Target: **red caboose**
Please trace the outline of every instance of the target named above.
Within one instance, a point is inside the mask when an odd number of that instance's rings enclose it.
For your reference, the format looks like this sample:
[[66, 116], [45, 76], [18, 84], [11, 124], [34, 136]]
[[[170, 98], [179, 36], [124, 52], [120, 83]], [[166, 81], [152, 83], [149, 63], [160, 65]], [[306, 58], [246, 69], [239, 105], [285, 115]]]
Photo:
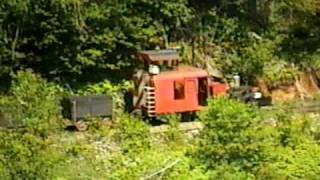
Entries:
[[201, 109], [201, 107], [206, 105], [206, 100], [211, 96], [225, 94], [227, 90], [227, 86], [226, 84], [214, 81], [214, 77], [210, 77], [207, 71], [202, 69], [189, 66], [179, 66], [180, 57], [175, 50], [157, 50], [153, 51], [143, 51], [138, 53], [138, 59], [144, 63], [144, 69], [137, 72], [134, 77], [134, 97], [133, 101], [134, 109], [138, 110], [142, 110], [147, 117], [155, 117], [159, 115], [177, 113], [195, 112]]

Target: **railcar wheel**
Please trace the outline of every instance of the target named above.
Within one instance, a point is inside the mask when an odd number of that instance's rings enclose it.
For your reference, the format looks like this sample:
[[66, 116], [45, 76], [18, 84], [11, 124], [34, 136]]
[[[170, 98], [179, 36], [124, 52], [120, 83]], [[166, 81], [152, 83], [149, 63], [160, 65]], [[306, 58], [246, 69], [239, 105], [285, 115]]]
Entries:
[[194, 112], [183, 112], [185, 113], [181, 113], [181, 121], [184, 122], [190, 122], [195, 120], [196, 118], [196, 113]]
[[77, 122], [74, 124], [77, 130], [81, 132], [86, 131], [88, 128], [87, 124], [83, 121], [78, 121], [80, 122]]
[[134, 109], [133, 112], [132, 110], [130, 114], [135, 117], [140, 118], [144, 117], [143, 116], [143, 113], [141, 109]]
[[65, 130], [72, 131], [77, 131], [82, 132], [87, 130], [88, 128], [87, 124], [83, 121], [77, 121], [79, 122], [74, 122], [68, 125], [67, 126], [65, 129]]
[[134, 110], [133, 107], [133, 90], [129, 90], [125, 92], [124, 97], [125, 103], [125, 107], [124, 107], [126, 112], [130, 112]]

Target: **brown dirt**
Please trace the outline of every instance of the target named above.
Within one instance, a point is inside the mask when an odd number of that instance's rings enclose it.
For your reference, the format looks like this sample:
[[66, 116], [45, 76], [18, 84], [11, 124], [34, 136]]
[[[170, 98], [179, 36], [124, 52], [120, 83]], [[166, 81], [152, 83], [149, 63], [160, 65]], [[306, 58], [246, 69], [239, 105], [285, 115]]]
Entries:
[[311, 97], [318, 93], [319, 93], [319, 88], [316, 82], [316, 78], [315, 74], [314, 74], [310, 72], [306, 72], [302, 74], [301, 74], [297, 80], [296, 79], [296, 84], [295, 84], [299, 93], [303, 96]]
[[320, 93], [320, 89], [318, 84], [317, 82], [318, 74], [310, 72], [306, 72], [301, 74], [296, 78], [296, 81], [294, 85], [288, 86], [280, 86], [276, 88], [274, 88], [270, 90], [261, 79], [257, 81], [262, 92], [265, 96], [271, 96], [273, 102], [278, 102], [291, 101], [299, 98], [300, 99], [311, 98]]
[[298, 94], [297, 89], [293, 86], [283, 86], [276, 89], [271, 90], [271, 95], [273, 103], [274, 102], [278, 102], [291, 101], [295, 100], [298, 96]]

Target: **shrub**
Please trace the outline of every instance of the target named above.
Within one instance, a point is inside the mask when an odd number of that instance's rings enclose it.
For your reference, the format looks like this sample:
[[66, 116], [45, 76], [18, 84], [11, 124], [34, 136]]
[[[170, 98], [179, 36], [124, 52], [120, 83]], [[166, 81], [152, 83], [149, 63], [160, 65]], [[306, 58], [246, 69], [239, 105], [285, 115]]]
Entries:
[[4, 118], [9, 126], [23, 126], [40, 133], [46, 133], [47, 130], [54, 129], [58, 126], [59, 113], [59, 95], [62, 91], [59, 87], [51, 83], [47, 82], [39, 76], [35, 74], [30, 71], [21, 71], [14, 75], [13, 76], [13, 81], [8, 96], [0, 97], [0, 106], [5, 116]]
[[200, 113], [199, 118], [204, 124], [204, 128], [200, 135], [200, 139], [197, 145], [196, 155], [200, 161], [206, 164], [210, 169], [220, 164], [229, 163], [233, 163], [238, 166], [251, 167], [255, 165], [260, 160], [259, 149], [261, 145], [261, 138], [255, 136], [258, 131], [259, 117], [253, 108], [239, 102], [232, 100], [222, 98], [210, 101], [207, 109]]
[[151, 135], [149, 129], [149, 128], [142, 120], [138, 119], [136, 119], [127, 115], [122, 114], [118, 117], [116, 126], [117, 131], [114, 135], [114, 138], [122, 145], [122, 149], [124, 152], [135, 153], [143, 152], [145, 150], [150, 148], [151, 146]]
[[217, 179], [232, 180], [236, 180], [234, 179], [241, 180], [254, 180], [255, 178], [255, 176], [249, 172], [245, 171], [242, 169], [241, 168], [230, 165], [220, 165], [215, 168], [215, 170], [209, 171], [211, 179]]
[[274, 112], [263, 112], [268, 114], [268, 118], [272, 118], [275, 123], [269, 124], [264, 120], [267, 116], [262, 115], [263, 111], [259, 111], [253, 108], [232, 100], [224, 99], [217, 99], [209, 101], [209, 106], [205, 111], [201, 112], [199, 117], [205, 126], [200, 136], [195, 149], [191, 151], [197, 163], [204, 164], [213, 177], [225, 179], [304, 179], [315, 179], [320, 175], [320, 170], [317, 164], [319, 161], [320, 149], [315, 137], [314, 121], [310, 118], [291, 114], [287, 111], [281, 108]]
[[6, 180], [17, 179], [49, 179], [53, 177], [53, 173], [52, 168], [62, 162], [62, 156], [51, 148], [50, 144], [51, 145], [50, 141], [43, 140], [31, 134], [26, 133], [24, 134], [11, 131], [0, 131], [0, 179]]
[[296, 78], [299, 72], [298, 73], [298, 69], [292, 66], [291, 66], [286, 62], [280, 59], [276, 60], [275, 62], [275, 60], [267, 62], [264, 66], [263, 74], [262, 76], [264, 81], [269, 88], [274, 88], [280, 85], [290, 85], [294, 84]]
[[319, 157], [320, 153], [320, 149], [319, 145], [310, 143], [304, 143], [297, 146], [293, 149], [284, 147], [271, 148], [268, 152], [268, 158], [266, 161], [256, 168], [255, 172], [256, 176], [262, 179], [306, 179], [315, 180], [320, 177], [320, 169], [319, 165], [320, 159]]

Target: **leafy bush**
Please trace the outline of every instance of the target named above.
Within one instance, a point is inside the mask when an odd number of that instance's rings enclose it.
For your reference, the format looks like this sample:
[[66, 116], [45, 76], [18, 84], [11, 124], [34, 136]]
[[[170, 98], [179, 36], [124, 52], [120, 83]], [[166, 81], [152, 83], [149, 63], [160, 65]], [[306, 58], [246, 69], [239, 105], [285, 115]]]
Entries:
[[210, 101], [207, 109], [199, 114], [199, 118], [204, 124], [205, 128], [201, 134], [198, 146], [196, 153], [198, 158], [210, 168], [226, 163], [234, 163], [235, 165], [248, 168], [256, 165], [262, 158], [260, 155], [259, 150], [263, 143], [260, 138], [256, 137], [258, 130], [260, 118], [253, 108], [247, 107], [246, 105], [236, 101], [222, 98], [216, 100]]
[[[204, 123], [205, 127], [198, 140], [196, 146], [191, 152], [196, 161], [196, 164], [204, 164], [208, 171], [212, 173], [214, 177], [226, 179], [290, 179], [315, 179], [319, 176], [320, 170], [318, 165], [320, 152], [319, 145], [316, 140], [313, 126], [314, 122], [312, 118], [290, 114], [287, 110], [280, 109], [274, 112], [265, 112], [268, 116], [263, 115], [255, 109], [235, 101], [226, 99], [217, 99], [209, 102], [209, 106], [205, 111], [201, 112], [199, 118]], [[273, 123], [265, 123], [270, 120], [264, 120], [267, 116], [269, 119], [271, 115]]]
[[231, 165], [220, 165], [222, 166], [218, 166], [213, 170], [209, 171], [211, 180], [212, 179], [216, 179], [233, 180], [235, 179], [240, 180], [254, 180], [255, 178], [255, 177], [252, 173], [244, 171], [244, 170], [238, 167]]
[[270, 61], [266, 63], [263, 69], [263, 74], [262, 76], [264, 81], [269, 88], [272, 88], [277, 87], [280, 85], [293, 85], [299, 72], [297, 68], [290, 66], [285, 61], [278, 59], [280, 60], [274, 61]]
[[295, 149], [290, 148], [280, 147], [270, 147], [270, 150], [268, 152], [268, 159], [256, 168], [254, 173], [261, 179], [305, 179], [316, 180], [320, 175], [320, 169], [319, 165], [320, 157], [319, 159], [320, 151], [319, 145], [315, 144], [303, 143], [293, 148]]
[[62, 160], [62, 154], [58, 153], [52, 148], [50, 148], [51, 144], [50, 141], [43, 140], [31, 134], [26, 133], [24, 134], [11, 131], [0, 131], [0, 173], [0, 179], [6, 180], [23, 179], [51, 179], [54, 175], [52, 169], [64, 160]]
[[62, 93], [62, 89], [55, 85], [47, 82], [39, 76], [35, 74], [30, 71], [21, 71], [14, 75], [13, 76], [13, 80], [8, 96], [0, 97], [0, 106], [2, 109], [4, 115], [4, 119], [8, 124], [10, 126], [22, 126], [27, 127], [38, 132], [44, 133], [51, 129], [55, 129], [59, 124], [58, 120], [60, 112], [59, 107], [59, 94]]
[[149, 128], [142, 120], [138, 119], [125, 115], [120, 115], [122, 116], [117, 117], [117, 123], [115, 128], [117, 129], [116, 133], [114, 134], [114, 138], [122, 145], [122, 149], [124, 152], [133, 153], [137, 153], [142, 152], [151, 147], [151, 135], [149, 129]]
[[285, 179], [317, 179], [320, 173], [320, 169], [316, 162], [319, 162], [320, 148], [315, 135], [316, 135], [316, 118], [303, 114], [294, 114], [293, 112], [289, 112], [285, 109], [281, 109], [279, 105], [279, 109], [272, 113], [275, 124], [275, 128], [270, 129], [275, 135], [273, 138], [275, 143], [271, 146], [266, 146], [263, 153], [266, 158], [261, 164], [254, 169], [254, 174], [258, 177], [264, 179], [274, 179], [278, 177]]

